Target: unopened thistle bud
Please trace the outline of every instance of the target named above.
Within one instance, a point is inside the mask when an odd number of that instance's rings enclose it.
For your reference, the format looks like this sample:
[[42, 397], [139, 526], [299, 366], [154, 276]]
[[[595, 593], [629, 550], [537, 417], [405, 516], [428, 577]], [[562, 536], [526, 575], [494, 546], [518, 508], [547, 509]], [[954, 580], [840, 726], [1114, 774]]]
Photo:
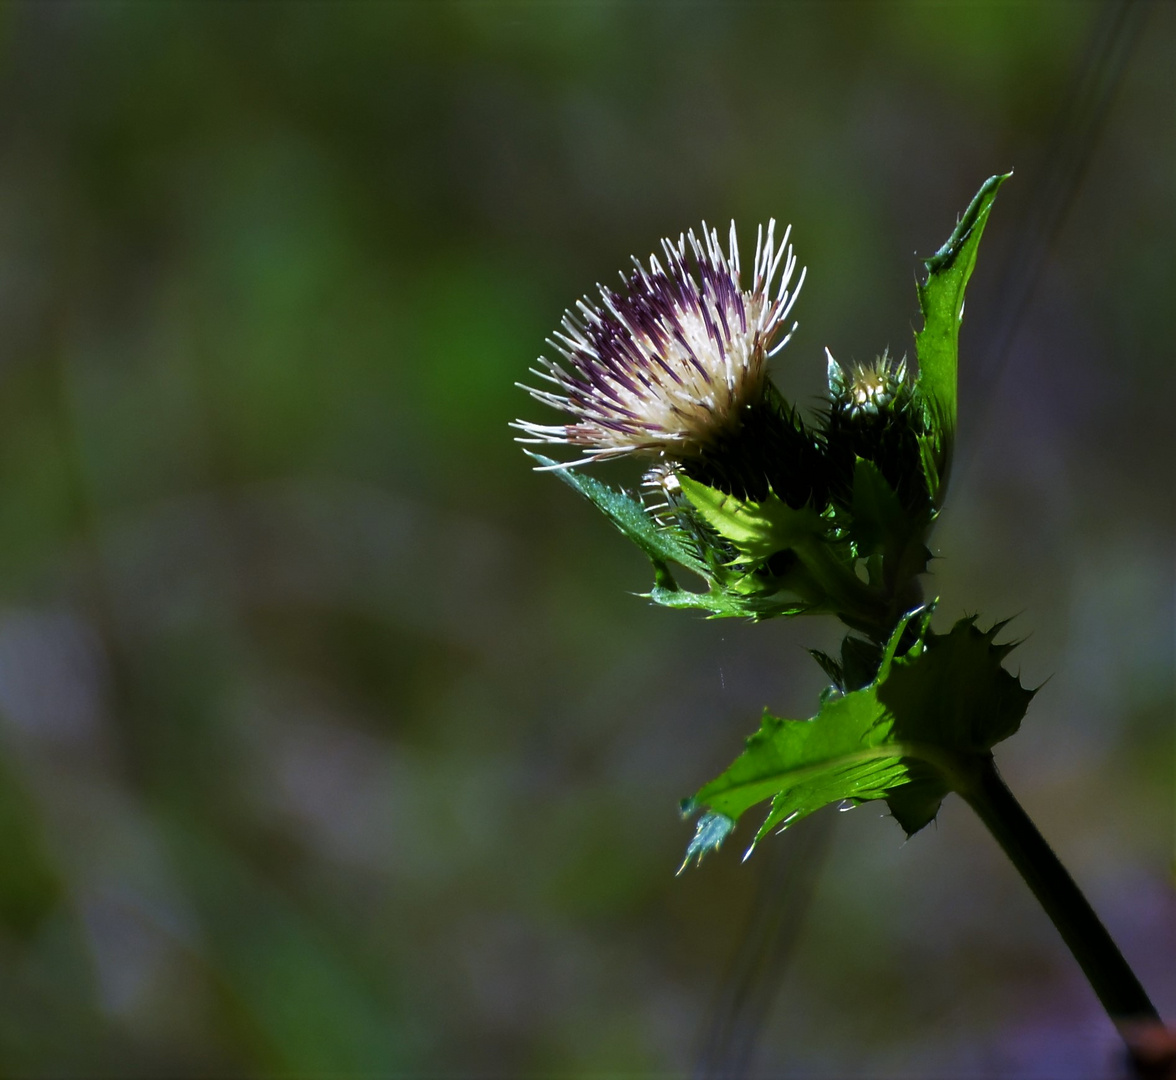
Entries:
[[892, 366], [887, 351], [870, 364], [854, 363], [847, 372], [826, 348], [829, 387], [834, 408], [844, 410], [855, 416], [862, 414], [876, 415], [882, 410], [892, 405], [909, 388], [906, 381], [907, 369], [905, 356], [896, 366]]
[[864, 459], [876, 465], [908, 510], [926, 502], [927, 494], [920, 458], [919, 437], [926, 433], [923, 412], [914, 402], [914, 386], [908, 379], [905, 357], [895, 365], [885, 351], [871, 363], [841, 366], [826, 349], [831, 403], [824, 428], [824, 436], [831, 494], [842, 501], [849, 501], [856, 459]]

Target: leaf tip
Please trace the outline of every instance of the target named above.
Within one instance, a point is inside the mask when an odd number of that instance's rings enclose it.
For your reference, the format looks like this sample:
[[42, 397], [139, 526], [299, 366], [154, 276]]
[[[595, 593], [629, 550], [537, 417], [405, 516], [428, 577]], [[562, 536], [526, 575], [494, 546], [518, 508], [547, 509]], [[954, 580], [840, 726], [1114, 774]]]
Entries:
[[550, 470], [560, 464], [555, 460], [533, 451], [523, 448], [523, 453], [528, 457], [538, 463], [535, 467], [535, 471]]
[[735, 826], [735, 821], [725, 815], [708, 810], [698, 821], [695, 833], [688, 846], [683, 860], [675, 874], [681, 875], [693, 859], [696, 865], [700, 863], [705, 855], [718, 849]]

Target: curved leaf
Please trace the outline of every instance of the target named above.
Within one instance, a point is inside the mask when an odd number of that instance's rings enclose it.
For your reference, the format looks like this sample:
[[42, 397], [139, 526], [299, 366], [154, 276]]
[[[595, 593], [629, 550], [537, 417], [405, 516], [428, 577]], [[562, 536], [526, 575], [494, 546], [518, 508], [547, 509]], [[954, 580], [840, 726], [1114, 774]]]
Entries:
[[946, 472], [956, 425], [957, 408], [958, 336], [963, 315], [965, 290], [976, 261], [978, 246], [999, 188], [1012, 172], [992, 177], [983, 184], [944, 245], [932, 256], [924, 261], [927, 277], [925, 282], [916, 284], [924, 326], [915, 336], [919, 368], [917, 387], [928, 409], [930, 423], [936, 434], [935, 488]]

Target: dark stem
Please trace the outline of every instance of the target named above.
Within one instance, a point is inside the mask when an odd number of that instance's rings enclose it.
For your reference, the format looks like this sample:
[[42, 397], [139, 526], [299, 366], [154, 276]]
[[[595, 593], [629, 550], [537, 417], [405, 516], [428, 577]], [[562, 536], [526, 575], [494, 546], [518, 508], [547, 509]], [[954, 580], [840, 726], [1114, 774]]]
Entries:
[[1117, 1023], [1159, 1021], [1158, 1013], [1138, 980], [1086, 898], [999, 775], [991, 755], [984, 756], [959, 791], [983, 821], [1013, 863], [1059, 931], [1111, 1019]]

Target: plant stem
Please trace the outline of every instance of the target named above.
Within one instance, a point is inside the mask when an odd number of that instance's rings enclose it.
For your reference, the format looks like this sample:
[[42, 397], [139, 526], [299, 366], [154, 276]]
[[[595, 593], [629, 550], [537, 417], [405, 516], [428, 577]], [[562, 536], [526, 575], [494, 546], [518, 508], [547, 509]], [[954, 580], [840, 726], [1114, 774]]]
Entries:
[[1160, 1020], [1157, 1012], [1140, 983], [1080, 889], [1001, 778], [991, 755], [985, 755], [969, 773], [968, 779], [958, 789], [1007, 854], [1060, 933], [1111, 1019], [1116, 1023]]

